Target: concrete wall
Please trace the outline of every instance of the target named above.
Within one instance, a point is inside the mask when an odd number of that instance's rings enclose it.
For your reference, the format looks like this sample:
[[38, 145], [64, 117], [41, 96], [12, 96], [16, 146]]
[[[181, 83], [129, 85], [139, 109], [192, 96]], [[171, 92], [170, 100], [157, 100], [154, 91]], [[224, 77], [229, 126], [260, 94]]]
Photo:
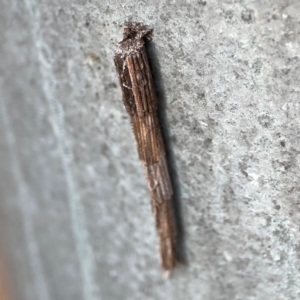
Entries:
[[[10, 282], [16, 300], [174, 299], [221, 300], [300, 299], [299, 173], [300, 97], [299, 81], [300, 77], [300, 0], [209, 0], [205, 1], [137, 0], [112, 1], [94, 0], [1, 0], [0, 21], [0, 171], [0, 221], [1, 243], [10, 272]], [[113, 62], [115, 43], [121, 39], [123, 22], [132, 20], [141, 22], [154, 28], [154, 39], [148, 49], [160, 101], [160, 116], [166, 141], [180, 227], [180, 244], [182, 263], [170, 280], [163, 280], [157, 259], [156, 238], [148, 193], [128, 117], [123, 107]]]

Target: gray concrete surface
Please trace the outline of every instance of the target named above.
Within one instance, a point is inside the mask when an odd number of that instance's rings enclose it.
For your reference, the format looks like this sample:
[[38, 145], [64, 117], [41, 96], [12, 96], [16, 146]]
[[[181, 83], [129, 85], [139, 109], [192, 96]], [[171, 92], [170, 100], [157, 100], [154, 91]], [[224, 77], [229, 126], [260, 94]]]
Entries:
[[[300, 70], [300, 2], [296, 0], [251, 0], [163, 1], [43, 0], [1, 0], [0, 21], [0, 124], [0, 188], [1, 192], [0, 213], [1, 245], [4, 249], [10, 272], [10, 280], [16, 300], [174, 299], [225, 300], [291, 300], [300, 298], [300, 204], [299, 200]], [[148, 192], [126, 112], [123, 107], [113, 62], [114, 48], [122, 33], [121, 25], [127, 20], [142, 22], [154, 28], [154, 40], [148, 48], [159, 97], [164, 135], [167, 141], [168, 155], [175, 191], [177, 213], [180, 220], [180, 239], [182, 263], [170, 280], [163, 280], [157, 258], [156, 239]]]

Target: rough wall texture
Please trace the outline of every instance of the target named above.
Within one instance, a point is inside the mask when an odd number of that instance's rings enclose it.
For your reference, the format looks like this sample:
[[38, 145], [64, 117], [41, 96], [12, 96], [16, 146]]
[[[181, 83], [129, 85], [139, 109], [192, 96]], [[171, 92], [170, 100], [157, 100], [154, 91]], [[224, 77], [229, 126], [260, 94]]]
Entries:
[[[299, 81], [300, 75], [300, 0], [209, 0], [205, 1], [131, 0], [118, 1], [88, 0], [1, 0], [0, 21], [0, 115], [1, 201], [0, 207], [1, 243], [5, 250], [13, 292], [17, 300], [176, 299], [231, 300], [300, 299], [300, 209], [299, 205], [300, 125]], [[114, 48], [122, 33], [121, 24], [129, 20], [142, 22], [154, 28], [154, 39], [148, 49], [158, 92], [161, 111], [160, 116], [168, 146], [168, 155], [176, 194], [175, 198], [180, 224], [180, 241], [183, 262], [170, 279], [165, 281], [158, 266], [154, 225], [147, 188], [127, 115], [123, 107], [113, 62]]]

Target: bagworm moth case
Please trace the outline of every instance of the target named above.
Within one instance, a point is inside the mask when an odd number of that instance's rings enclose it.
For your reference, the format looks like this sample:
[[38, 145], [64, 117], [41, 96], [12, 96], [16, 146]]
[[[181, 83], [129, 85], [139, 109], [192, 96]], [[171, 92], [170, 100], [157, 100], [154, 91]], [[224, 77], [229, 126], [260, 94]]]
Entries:
[[177, 260], [177, 249], [176, 230], [172, 197], [173, 192], [167, 165], [164, 144], [159, 124], [157, 113], [157, 107], [158, 101], [154, 86], [145, 46], [145, 42], [151, 39], [152, 31], [137, 23], [126, 25], [124, 30], [123, 39], [117, 46], [114, 59], [119, 78], [124, 106], [130, 116], [137, 145], [139, 157], [143, 165], [151, 197], [152, 210], [155, 218], [155, 222], [159, 241], [159, 250], [162, 268], [167, 271], [171, 270], [176, 266]]

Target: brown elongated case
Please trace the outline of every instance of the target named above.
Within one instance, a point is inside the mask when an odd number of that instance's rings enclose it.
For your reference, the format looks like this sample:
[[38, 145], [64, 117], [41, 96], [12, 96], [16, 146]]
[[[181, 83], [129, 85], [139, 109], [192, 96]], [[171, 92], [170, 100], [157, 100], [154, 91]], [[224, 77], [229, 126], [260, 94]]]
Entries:
[[173, 192], [168, 169], [167, 164], [164, 144], [159, 124], [157, 113], [158, 101], [150, 69], [146, 50], [144, 45], [147, 40], [151, 40], [152, 30], [147, 29], [140, 24], [127, 24], [124, 30], [123, 39], [117, 46], [114, 59], [122, 92], [122, 100], [127, 111], [130, 116], [137, 145], [139, 157], [143, 165], [151, 197], [151, 203], [158, 235], [159, 245], [159, 251], [162, 268], [167, 271], [171, 271], [176, 265], [177, 261], [177, 248], [176, 229], [172, 197]]

